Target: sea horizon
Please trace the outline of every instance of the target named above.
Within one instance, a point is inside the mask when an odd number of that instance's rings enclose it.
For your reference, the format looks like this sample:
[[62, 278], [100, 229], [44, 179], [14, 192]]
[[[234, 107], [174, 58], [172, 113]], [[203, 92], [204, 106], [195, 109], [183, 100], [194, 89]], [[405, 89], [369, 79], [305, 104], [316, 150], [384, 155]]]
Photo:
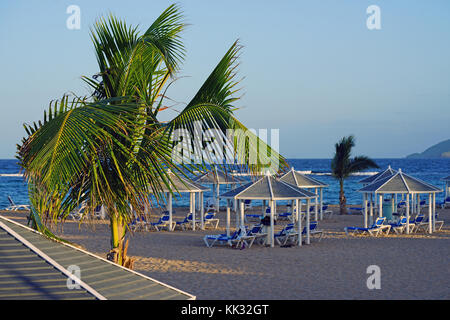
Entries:
[[[450, 174], [450, 159], [421, 159], [399, 158], [373, 158], [380, 168], [365, 170], [352, 175], [345, 180], [344, 187], [345, 194], [349, 205], [357, 205], [362, 203], [362, 195], [357, 191], [363, 186], [358, 182], [366, 176], [372, 175], [390, 166], [395, 170], [402, 169], [402, 171], [410, 175], [442, 189], [444, 186], [442, 179]], [[323, 192], [325, 204], [338, 204], [339, 194], [339, 183], [331, 174], [331, 159], [317, 158], [287, 158], [286, 160], [291, 167], [329, 185]], [[15, 159], [0, 159], [0, 210], [9, 205], [7, 196], [11, 196], [16, 203], [29, 204], [27, 188]], [[189, 197], [183, 196], [174, 201], [174, 207], [187, 207], [189, 202]], [[213, 195], [211, 190], [206, 192], [204, 196], [205, 200], [213, 200]], [[444, 193], [437, 193], [437, 200], [443, 199]], [[232, 188], [223, 186], [220, 190], [224, 192]], [[252, 201], [256, 206], [261, 204], [257, 201]], [[221, 205], [225, 205], [225, 201], [221, 201]]]

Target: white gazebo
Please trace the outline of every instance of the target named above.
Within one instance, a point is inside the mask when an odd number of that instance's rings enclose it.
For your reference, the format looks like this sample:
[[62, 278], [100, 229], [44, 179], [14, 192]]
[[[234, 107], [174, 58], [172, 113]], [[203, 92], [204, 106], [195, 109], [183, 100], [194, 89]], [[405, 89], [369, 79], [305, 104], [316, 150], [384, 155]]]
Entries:
[[[388, 168], [375, 174], [365, 178], [357, 182], [365, 186], [366, 186], [376, 182], [383, 179], [390, 177], [398, 172], [390, 167], [392, 166], [389, 165]], [[374, 195], [372, 192], [370, 195], [369, 193], [368, 204], [371, 218], [373, 215], [373, 211], [377, 206], [377, 201], [376, 197], [374, 200]], [[395, 202], [393, 204], [395, 207]]]
[[[378, 212], [380, 217], [383, 216], [383, 206], [382, 206], [384, 195], [389, 194], [401, 194], [406, 195], [406, 213], [407, 221], [409, 221], [410, 215], [410, 195], [411, 197], [411, 203], [415, 195], [428, 194], [428, 209], [429, 233], [432, 233], [435, 229], [435, 204], [436, 198], [435, 194], [443, 191], [438, 188], [416, 178], [410, 176], [404, 173], [399, 168], [398, 172], [383, 179], [380, 179], [371, 184], [367, 185], [358, 191], [364, 194], [364, 226], [367, 227], [368, 201], [368, 196], [372, 194], [379, 197], [379, 208]], [[409, 235], [409, 223], [407, 223], [406, 231]]]
[[[203, 174], [193, 179], [195, 182], [201, 184], [209, 184], [213, 185], [213, 193], [215, 197], [216, 202], [215, 207], [216, 212], [219, 212], [220, 206], [219, 202], [220, 196], [219, 197], [220, 191], [220, 185], [233, 185], [247, 183], [248, 181], [237, 177], [230, 174], [226, 174], [222, 171], [214, 167], [214, 169]], [[237, 211], [236, 207], [234, 211]]]
[[[314, 209], [315, 219], [317, 222], [318, 218], [320, 211], [320, 220], [324, 219], [323, 218], [323, 189], [330, 186], [322, 182], [311, 177], [309, 177], [297, 171], [292, 167], [291, 170], [280, 177], [280, 180], [296, 186], [303, 189], [314, 189], [314, 193], [320, 196], [315, 198]], [[320, 202], [320, 208], [318, 207]], [[291, 209], [293, 206], [291, 203]]]
[[[204, 217], [203, 194], [204, 192], [210, 189], [206, 188], [199, 184], [184, 178], [177, 176], [169, 170], [167, 172], [170, 186], [172, 191], [161, 181], [162, 188], [162, 192], [166, 193], [167, 203], [169, 214], [169, 226], [172, 226], [173, 223], [172, 214], [173, 211], [172, 206], [173, 199], [172, 194], [189, 193], [190, 197], [190, 213], [192, 213], [192, 227], [195, 231], [196, 211], [195, 203], [196, 201], [196, 195], [198, 194], [200, 205], [200, 211], [201, 229], [204, 229]], [[169, 227], [170, 231], [173, 230]]]
[[[296, 217], [299, 236], [298, 239], [298, 246], [302, 245], [301, 236], [302, 231], [301, 204], [301, 200], [306, 200], [307, 212], [309, 212], [311, 199], [317, 198], [317, 195], [311, 192], [274, 178], [267, 173], [266, 175], [254, 182], [251, 182], [229, 191], [221, 195], [221, 198], [227, 199], [227, 235], [230, 235], [230, 200], [235, 200], [239, 201], [240, 214], [236, 214], [237, 226], [244, 227], [244, 200], [267, 200], [271, 209], [270, 212], [270, 225], [267, 242], [274, 248], [274, 217], [276, 213], [276, 201], [281, 200], [288, 200], [295, 201]], [[306, 216], [306, 243], [310, 244], [310, 221], [308, 213]]]

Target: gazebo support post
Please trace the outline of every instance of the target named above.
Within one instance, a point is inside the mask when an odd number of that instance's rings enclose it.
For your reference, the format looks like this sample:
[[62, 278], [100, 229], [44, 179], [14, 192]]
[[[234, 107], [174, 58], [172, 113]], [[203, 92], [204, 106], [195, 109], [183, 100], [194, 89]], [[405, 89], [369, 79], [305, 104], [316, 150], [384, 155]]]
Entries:
[[310, 245], [310, 198], [307, 198], [306, 216], [306, 227], [307, 231], [306, 244]]
[[367, 198], [367, 194], [365, 193], [363, 194], [364, 200], [364, 227], [367, 228], [368, 226], [368, 221], [367, 216], [368, 212], [367, 201], [368, 203]]
[[219, 213], [220, 207], [219, 195], [220, 191], [220, 187], [219, 183], [217, 183], [216, 188], [216, 212]]
[[410, 199], [410, 194], [408, 194], [410, 193], [406, 194], [406, 212], [407, 222], [406, 229], [406, 233], [409, 234], [409, 226], [410, 210], [410, 204], [409, 197]]
[[226, 219], [226, 232], [228, 238], [230, 235], [230, 202], [231, 201], [227, 200], [227, 204]]
[[243, 228], [244, 226], [244, 205], [245, 205], [243, 200], [241, 200], [240, 203], [240, 227]]
[[273, 247], [274, 247], [274, 217], [276, 209], [275, 205], [275, 201], [271, 199], [270, 221], [270, 246]]
[[301, 212], [301, 208], [299, 208], [299, 203], [301, 203], [298, 198], [295, 201], [295, 207], [297, 223], [298, 235], [297, 245], [300, 246], [302, 246], [302, 235]]
[[379, 197], [379, 217], [382, 217], [383, 215], [383, 194], [380, 194]]
[[428, 230], [430, 234], [433, 232], [433, 225], [432, 204], [431, 206], [432, 198], [432, 193], [429, 193], [429, 204], [430, 204], [428, 208], [429, 209], [428, 211], [429, 219], [428, 226]]
[[391, 194], [391, 212], [394, 213], [395, 211], [395, 194]]
[[421, 209], [420, 202], [420, 194], [417, 194], [417, 202], [416, 206], [417, 204], [417, 209], [416, 213], [420, 214]]
[[433, 232], [437, 231], [436, 230], [436, 193], [433, 193], [433, 201], [432, 199], [433, 211], [432, 215], [433, 217]]
[[201, 230], [204, 230], [204, 205], [203, 192], [200, 192], [199, 195], [200, 214], [201, 220]]
[[170, 231], [174, 230], [172, 228], [173, 219], [172, 215], [173, 211], [172, 206], [172, 193], [169, 192], [168, 195], [168, 200], [169, 222], [169, 231]]
[[319, 189], [315, 188], [315, 194], [316, 196], [314, 200], [315, 206], [314, 210], [315, 216], [315, 221], [318, 221], [318, 190]]
[[195, 215], [196, 213], [195, 204], [195, 193], [191, 193], [193, 192], [189, 193], [191, 194], [192, 200], [192, 228], [194, 232], [195, 230], [196, 219]]
[[[240, 225], [239, 216], [239, 212], [237, 208], [236, 208], [235, 212], [236, 224], [236, 230], [238, 229]], [[237, 201], [238, 206], [236, 207], [240, 208], [240, 206], [241, 200], [237, 200]]]
[[291, 216], [290, 219], [292, 223], [295, 223], [296, 219], [296, 217], [294, 215], [294, 205], [295, 201], [293, 200], [291, 200], [290, 209]]
[[323, 220], [323, 188], [320, 188], [320, 220]]
[[370, 224], [374, 223], [373, 222], [374, 207], [373, 200], [373, 195], [371, 192], [370, 197]]

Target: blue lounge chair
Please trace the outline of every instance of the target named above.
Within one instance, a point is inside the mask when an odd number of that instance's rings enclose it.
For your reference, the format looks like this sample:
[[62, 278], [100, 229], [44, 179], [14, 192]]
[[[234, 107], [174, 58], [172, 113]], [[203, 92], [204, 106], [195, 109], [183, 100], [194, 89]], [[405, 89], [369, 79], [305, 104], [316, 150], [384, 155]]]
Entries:
[[[444, 222], [443, 220], [438, 220], [439, 218], [438, 214], [436, 212], [435, 217], [435, 222], [436, 228], [439, 232], [443, 226]], [[425, 215], [423, 222], [418, 226], [421, 227], [426, 231], [429, 224], [429, 220], [428, 215]]]
[[397, 209], [400, 209], [406, 207], [406, 203], [405, 201], [401, 201], [397, 203]]
[[259, 214], [247, 214], [245, 215], [245, 219], [247, 222], [249, 217], [250, 218], [254, 220], [259, 220], [263, 218], [263, 215]]
[[172, 220], [172, 225], [169, 224], [169, 218], [171, 218], [167, 215], [162, 215], [157, 222], [152, 223], [152, 222], [148, 224], [148, 226], [153, 227], [158, 231], [161, 229], [159, 228], [165, 228], [169, 230], [169, 231], [173, 230], [176, 223], [173, 221]]
[[412, 225], [412, 228], [409, 230], [412, 232], [417, 232], [424, 224], [424, 214], [418, 214], [415, 218], [411, 219], [410, 217], [410, 225]]
[[436, 204], [436, 206], [438, 206], [442, 208], [446, 208], [448, 204], [450, 207], [450, 196], [446, 198], [441, 202]]
[[146, 217], [137, 217], [131, 221], [128, 225], [129, 229], [134, 232], [145, 230], [147, 229], [147, 222], [145, 218]]
[[177, 226], [178, 227], [183, 230], [186, 230], [186, 228], [192, 225], [192, 213], [190, 213], [181, 221], [176, 221], [174, 226], [174, 230]]
[[349, 207], [349, 210], [359, 214], [362, 213], [363, 209], [364, 208], [358, 207]]
[[280, 231], [274, 234], [274, 238], [276, 242], [280, 245], [285, 245], [289, 239], [289, 235], [295, 232], [294, 225], [293, 223], [289, 223]]
[[408, 221], [406, 216], [401, 216], [398, 220], [397, 222], [388, 224], [391, 226], [390, 230], [392, 230], [397, 234], [403, 233], [406, 227]]
[[292, 216], [292, 213], [290, 212], [285, 212], [278, 214], [278, 218], [285, 219], [287, 219]]
[[[319, 242], [322, 238], [323, 234], [323, 230], [321, 230], [317, 229], [318, 225], [318, 223], [317, 221], [313, 221], [311, 222], [310, 223], [310, 234], [311, 236], [320, 235], [319, 238]], [[305, 226], [302, 231], [302, 235], [306, 235], [307, 234], [307, 230], [306, 226]]]
[[[318, 227], [318, 222], [316, 221], [311, 221], [310, 224], [310, 236], [320, 235], [319, 236], [318, 241], [320, 242], [322, 238], [323, 234], [323, 230], [320, 230], [316, 227]], [[287, 236], [285, 243], [291, 242], [292, 243], [297, 243], [298, 239], [298, 234], [299, 233], [294, 230], [293, 232], [290, 232]], [[307, 235], [307, 228], [308, 227], [304, 226], [301, 233], [302, 237], [306, 235]]]
[[356, 233], [360, 233], [362, 234], [367, 233], [371, 235], [375, 235], [376, 236], [385, 229], [387, 229], [386, 232], [387, 234], [389, 231], [391, 226], [389, 225], [383, 225], [386, 219], [385, 217], [378, 217], [374, 223], [370, 226], [368, 228], [360, 227], [345, 227], [344, 230], [347, 235], [349, 235], [349, 232], [353, 231], [354, 235]]
[[[219, 219], [214, 216], [216, 216], [216, 212], [209, 212], [204, 215], [203, 223], [204, 227], [208, 226], [209, 225], [213, 226], [214, 229], [217, 229], [219, 223]], [[202, 223], [200, 221], [196, 223], [199, 225]], [[189, 216], [191, 217], [190, 219], [192, 222], [192, 215]]]
[[[246, 218], [251, 218], [260, 220], [261, 219], [265, 217], [261, 214], [246, 214], [245, 217], [246, 221], [248, 219]], [[266, 214], [270, 213], [270, 207], [267, 207], [266, 210]]]
[[333, 210], [328, 210], [328, 205], [324, 205], [323, 204], [322, 209], [324, 216], [327, 215], [328, 215], [328, 216], [330, 219], [333, 214]]
[[202, 238], [207, 247], [211, 247], [215, 245], [216, 243], [219, 244], [227, 244], [231, 246], [234, 244], [238, 244], [240, 241], [241, 237], [246, 235], [247, 231], [245, 228], [240, 228], [235, 231], [229, 236], [225, 234], [213, 235], [206, 235]]
[[262, 243], [264, 244], [268, 234], [263, 232], [263, 225], [261, 224], [257, 224], [252, 227], [252, 228], [248, 229], [247, 233], [243, 236], [241, 238], [242, 247], [245, 247], [250, 248], [255, 241], [259, 242], [263, 239]]

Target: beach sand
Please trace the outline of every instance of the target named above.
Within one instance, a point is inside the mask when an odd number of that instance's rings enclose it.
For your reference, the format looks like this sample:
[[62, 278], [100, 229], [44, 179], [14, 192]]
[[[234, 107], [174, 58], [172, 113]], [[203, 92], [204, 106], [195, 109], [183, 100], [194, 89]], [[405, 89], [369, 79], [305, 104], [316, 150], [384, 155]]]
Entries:
[[[220, 224], [218, 230], [137, 232], [130, 236], [128, 254], [136, 258], [135, 270], [158, 280], [195, 295], [198, 299], [271, 300], [322, 299], [450, 299], [450, 209], [437, 209], [440, 219], [445, 221], [443, 229], [431, 235], [423, 233], [374, 237], [365, 236], [347, 237], [342, 229], [346, 226], [362, 226], [362, 215], [337, 215], [338, 208], [332, 207], [335, 213], [332, 217], [319, 222], [319, 229], [324, 230], [324, 236], [320, 242], [313, 238], [310, 245], [299, 247], [265, 247], [255, 244], [249, 249], [236, 249], [225, 246], [207, 248], [203, 241], [203, 235], [222, 233], [225, 229], [225, 212], [218, 213]], [[62, 226], [55, 229], [57, 234], [103, 257], [109, 249], [109, 230], [107, 221], [95, 221], [87, 225], [68, 221]], [[369, 290], [366, 283], [369, 276], [366, 269], [371, 265], [379, 266], [381, 273], [381, 289]], [[26, 213], [1, 211], [1, 215], [25, 224]], [[280, 230], [285, 222], [279, 221], [276, 228]], [[233, 213], [231, 227], [235, 226]], [[179, 214], [174, 220], [183, 220]], [[183, 212], [182, 208], [177, 208], [178, 213]]]

